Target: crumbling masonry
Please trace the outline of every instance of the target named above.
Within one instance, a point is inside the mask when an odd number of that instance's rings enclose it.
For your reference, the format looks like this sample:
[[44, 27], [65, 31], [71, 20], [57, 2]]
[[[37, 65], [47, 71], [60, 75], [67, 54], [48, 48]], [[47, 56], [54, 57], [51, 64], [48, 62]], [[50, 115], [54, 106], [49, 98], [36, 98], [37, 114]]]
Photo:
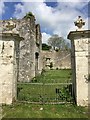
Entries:
[[[40, 30], [40, 26], [39, 24], [35, 24], [35, 18], [36, 17], [32, 16], [29, 18], [24, 18], [20, 20], [8, 20], [0, 21], [0, 27], [1, 25], [0, 32], [0, 92], [0, 103], [10, 104], [15, 100], [16, 100], [17, 89], [16, 83], [17, 81], [24, 82], [30, 82], [32, 78], [41, 73], [42, 69], [41, 53], [42, 43], [42, 39]], [[3, 98], [2, 96], [3, 94]]]

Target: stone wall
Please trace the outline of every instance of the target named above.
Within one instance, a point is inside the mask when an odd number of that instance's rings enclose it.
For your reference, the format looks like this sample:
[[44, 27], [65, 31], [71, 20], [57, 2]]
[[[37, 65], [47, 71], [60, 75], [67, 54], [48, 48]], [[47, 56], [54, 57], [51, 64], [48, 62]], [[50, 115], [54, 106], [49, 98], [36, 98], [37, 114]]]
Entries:
[[36, 26], [35, 21], [35, 17], [33, 16], [28, 19], [12, 20], [6, 20], [0, 21], [0, 104], [4, 103], [5, 104], [10, 104], [14, 101], [16, 100], [17, 94], [17, 81], [24, 82], [30, 82], [32, 78], [41, 73], [42, 69], [41, 51], [42, 47], [42, 39], [40, 30], [40, 26], [38, 23]]
[[[38, 23], [36, 26], [35, 21], [35, 17], [33, 16], [28, 19], [22, 18], [24, 19], [14, 20], [8, 20], [0, 21], [1, 23], [2, 21], [3, 31], [7, 30], [8, 31], [7, 27], [6, 26], [9, 21], [13, 21], [14, 22], [16, 26], [12, 31], [13, 32], [17, 32], [20, 36], [24, 38], [24, 40], [20, 42], [20, 52], [19, 67], [18, 66], [19, 72], [18, 77], [18, 81], [25, 82], [30, 82], [33, 77], [35, 77], [36, 74], [41, 73], [42, 69], [41, 54], [42, 43], [42, 39], [40, 30], [40, 26]], [[39, 56], [38, 55], [38, 60], [36, 63], [36, 54], [37, 52]], [[37, 69], [36, 71], [36, 67], [37, 65]]]
[[[21, 24], [21, 29], [23, 25], [23, 31], [20, 30], [21, 36], [25, 37], [24, 38], [24, 42], [23, 40], [20, 44], [20, 66], [19, 71], [20, 69], [19, 74], [20, 72], [19, 77], [19, 79], [17, 80], [25, 82], [30, 82], [32, 78], [36, 76], [36, 74], [40, 73], [38, 72], [42, 70], [42, 66], [38, 66], [42, 64], [40, 63], [41, 59], [41, 50], [42, 42], [41, 37], [40, 26], [35, 24], [35, 18], [31, 18], [31, 19], [23, 21], [22, 19]], [[36, 62], [36, 54], [37, 52], [39, 56], [37, 57], [39, 57], [37, 63]], [[36, 67], [37, 65], [37, 69], [36, 71]]]
[[59, 52], [52, 50], [54, 51], [42, 51], [43, 66], [44, 69], [50, 69], [50, 63], [52, 62], [53, 67], [51, 68], [54, 69], [71, 69], [71, 53], [67, 51], [57, 51]]
[[28, 20], [24, 19], [20, 21], [19, 21], [18, 25], [19, 24], [17, 29], [19, 30], [20, 35], [24, 37], [24, 42], [23, 40], [20, 44], [20, 57], [19, 72], [19, 77], [18, 81], [28, 82], [32, 79], [31, 78], [35, 77], [35, 46], [36, 48], [35, 44], [36, 46], [35, 40], [36, 42], [35, 35], [35, 23], [34, 18]]

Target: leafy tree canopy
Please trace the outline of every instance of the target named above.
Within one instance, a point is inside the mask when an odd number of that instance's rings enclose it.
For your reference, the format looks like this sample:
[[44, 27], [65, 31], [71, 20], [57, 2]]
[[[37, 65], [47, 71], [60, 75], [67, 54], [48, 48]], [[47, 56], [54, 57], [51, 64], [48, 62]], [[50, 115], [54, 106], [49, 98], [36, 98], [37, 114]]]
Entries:
[[50, 50], [51, 48], [51, 46], [50, 46], [45, 43], [43, 43], [42, 46], [42, 50]]
[[52, 47], [55, 51], [57, 49], [61, 50], [65, 50], [69, 49], [69, 43], [66, 43], [64, 38], [59, 36], [60, 35], [55, 34], [51, 36], [48, 40], [48, 45], [52, 46]]

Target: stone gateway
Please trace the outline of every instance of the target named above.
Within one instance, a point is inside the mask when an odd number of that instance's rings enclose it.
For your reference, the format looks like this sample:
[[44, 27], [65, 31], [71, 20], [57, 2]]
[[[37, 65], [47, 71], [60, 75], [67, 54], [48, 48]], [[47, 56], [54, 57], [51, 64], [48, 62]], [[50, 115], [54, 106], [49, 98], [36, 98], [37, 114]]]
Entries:
[[[63, 50], [62, 52], [58, 52], [52, 51], [54, 52], [48, 52], [42, 51], [42, 38], [39, 24], [35, 24], [35, 18], [34, 16], [30, 14], [30, 17], [24, 17], [23, 19], [15, 20], [4, 20], [0, 21], [0, 104], [10, 104], [17, 99], [17, 81], [22, 82], [31, 82], [32, 78], [36, 76], [41, 73], [43, 68], [47, 69], [49, 65], [49, 69], [53, 67], [53, 69], [65, 69], [73, 67], [72, 68], [72, 75], [73, 91], [73, 95], [78, 106], [79, 105], [84, 106], [88, 106], [89, 103], [90, 105], [88, 90], [89, 92], [90, 80], [90, 30], [83, 30], [82, 27], [85, 23], [79, 15], [79, 17], [75, 24], [78, 28], [76, 31], [71, 31], [68, 36], [68, 39], [72, 40], [71, 41], [71, 55], [67, 52], [63, 53]], [[71, 65], [70, 62], [70, 55], [71, 57]]]

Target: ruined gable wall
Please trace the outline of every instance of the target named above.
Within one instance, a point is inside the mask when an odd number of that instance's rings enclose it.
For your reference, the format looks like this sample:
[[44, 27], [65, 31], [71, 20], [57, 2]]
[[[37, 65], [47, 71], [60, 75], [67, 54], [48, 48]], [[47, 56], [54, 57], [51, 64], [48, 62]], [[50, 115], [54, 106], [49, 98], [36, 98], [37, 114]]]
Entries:
[[[33, 77], [35, 77], [35, 54], [36, 52], [40, 53], [41, 49], [41, 42], [42, 44], [41, 37], [40, 26], [35, 24], [35, 17], [32, 16], [30, 19], [24, 19], [16, 20], [12, 20], [16, 25], [16, 31], [18, 31], [19, 35], [24, 38], [24, 40], [20, 42], [20, 53], [19, 68], [19, 72], [18, 81], [26, 82], [30, 82]], [[4, 23], [4, 25], [10, 20], [5, 20], [7, 21], [2, 21], [2, 26]], [[38, 65], [39, 63], [41, 64], [40, 60], [41, 61], [40, 57], [39, 56], [39, 61]], [[39, 41], [39, 45], [36, 44], [36, 41]], [[42, 66], [39, 66], [40, 72], [42, 68], [40, 67]], [[41, 57], [41, 54], [40, 55]]]
[[[21, 35], [23, 34], [25, 40], [21, 42], [20, 47], [21, 45], [21, 51], [20, 49], [21, 54], [20, 59], [20, 72], [19, 81], [23, 81], [24, 83], [24, 81], [28, 82], [31, 81], [32, 78], [35, 77], [36, 73], [36, 64], [37, 64], [38, 64], [38, 72], [42, 70], [41, 66], [39, 66], [41, 63], [41, 43], [42, 45], [41, 37], [40, 26], [35, 24], [35, 18], [33, 17], [30, 18], [32, 19], [27, 19], [29, 20], [23, 22], [22, 20], [23, 23], [20, 24], [23, 25], [23, 29], [22, 33], [20, 30]], [[36, 58], [35, 53], [38, 52], [39, 54], [39, 56], [38, 63], [37, 63], [36, 62]]]
[[46, 58], [50, 58], [49, 64], [51, 61], [53, 64], [53, 69], [58, 69], [56, 68], [61, 69], [70, 69], [71, 67], [71, 58], [70, 60], [71, 53], [67, 51], [57, 51], [59, 52], [53, 51], [42, 51], [43, 67], [45, 68], [46, 64], [47, 64], [46, 59]]
[[20, 31], [21, 36], [25, 37], [24, 38], [24, 42], [23, 40], [20, 44], [20, 54], [21, 52], [20, 57], [19, 72], [19, 79], [18, 79], [19, 81], [28, 82], [32, 79], [31, 78], [35, 77], [35, 46], [36, 48], [35, 44], [36, 46], [35, 40], [36, 42], [35, 33], [35, 22], [34, 18], [30, 18], [32, 19], [25, 20], [21, 20], [20, 25], [21, 25], [20, 28], [21, 28]]

